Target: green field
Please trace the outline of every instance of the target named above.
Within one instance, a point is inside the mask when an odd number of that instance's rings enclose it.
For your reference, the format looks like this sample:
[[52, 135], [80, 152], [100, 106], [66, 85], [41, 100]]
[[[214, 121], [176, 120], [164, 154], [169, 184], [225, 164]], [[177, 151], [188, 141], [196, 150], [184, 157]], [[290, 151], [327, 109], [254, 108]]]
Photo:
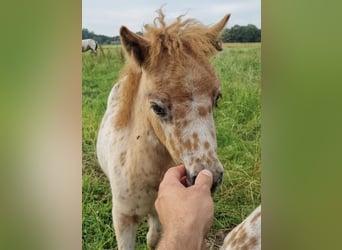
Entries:
[[[220, 80], [223, 97], [214, 113], [216, 127], [218, 138], [218, 156], [225, 169], [223, 184], [217, 190], [214, 196], [215, 208], [215, 216], [213, 225], [208, 237], [208, 249], [217, 249], [221, 243], [225, 234], [244, 219], [261, 201], [261, 161], [260, 156], [261, 112], [260, 107], [261, 79], [260, 44], [224, 44], [224, 50], [211, 59]], [[99, 166], [96, 158], [95, 145], [99, 125], [105, 110], [107, 98], [110, 90], [118, 77], [125, 60], [120, 46], [104, 46], [95, 57], [89, 52], [83, 53], [82, 64], [82, 115], [83, 119], [82, 134], [83, 165], [82, 208], [82, 243], [83, 249], [116, 249], [116, 244], [111, 216], [111, 195], [108, 181]], [[144, 221], [138, 228], [136, 249], [147, 249], [145, 238], [147, 231], [147, 225]]]

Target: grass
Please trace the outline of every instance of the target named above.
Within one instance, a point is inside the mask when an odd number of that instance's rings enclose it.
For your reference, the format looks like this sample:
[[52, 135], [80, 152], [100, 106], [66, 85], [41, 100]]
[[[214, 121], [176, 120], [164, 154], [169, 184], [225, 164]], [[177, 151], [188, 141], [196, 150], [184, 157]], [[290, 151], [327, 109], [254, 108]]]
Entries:
[[[224, 44], [224, 50], [211, 59], [220, 80], [223, 97], [219, 102], [219, 107], [215, 110], [214, 115], [218, 139], [218, 155], [225, 169], [223, 184], [219, 187], [214, 196], [215, 208], [215, 217], [213, 225], [208, 237], [208, 249], [218, 249], [226, 233], [243, 220], [261, 201], [261, 182], [260, 135], [261, 131], [260, 106], [261, 79], [260, 44]], [[124, 62], [121, 46], [105, 46], [97, 57], [85, 52], [82, 59], [83, 66], [82, 71], [83, 80], [82, 93], [82, 110], [83, 124], [82, 128], [83, 168], [83, 183], [82, 190], [83, 196], [82, 243], [83, 249], [116, 249], [116, 242], [112, 225], [111, 210], [111, 195], [108, 181], [100, 169], [96, 159], [95, 144], [99, 125], [105, 110], [108, 94], [117, 79]], [[145, 222], [140, 224], [137, 235], [136, 249], [147, 249], [146, 240], [147, 226]]]

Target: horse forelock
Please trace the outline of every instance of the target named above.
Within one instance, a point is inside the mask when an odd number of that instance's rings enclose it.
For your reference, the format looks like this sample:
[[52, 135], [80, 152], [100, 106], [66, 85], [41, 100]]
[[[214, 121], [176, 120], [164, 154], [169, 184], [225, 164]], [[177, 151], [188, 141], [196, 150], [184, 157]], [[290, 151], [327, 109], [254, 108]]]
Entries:
[[144, 30], [143, 34], [144, 38], [150, 42], [151, 46], [150, 46], [148, 67], [152, 70], [156, 68], [164, 62], [171, 60], [178, 61], [187, 60], [188, 55], [200, 61], [206, 60], [206, 59], [217, 52], [217, 48], [213, 41], [214, 37], [210, 34], [208, 26], [204, 25], [195, 19], [187, 19], [183, 21], [182, 19], [184, 15], [179, 16], [173, 23], [167, 25], [165, 21], [165, 16], [160, 8], [157, 12], [159, 16], [155, 18], [153, 24], [148, 24], [144, 25]]

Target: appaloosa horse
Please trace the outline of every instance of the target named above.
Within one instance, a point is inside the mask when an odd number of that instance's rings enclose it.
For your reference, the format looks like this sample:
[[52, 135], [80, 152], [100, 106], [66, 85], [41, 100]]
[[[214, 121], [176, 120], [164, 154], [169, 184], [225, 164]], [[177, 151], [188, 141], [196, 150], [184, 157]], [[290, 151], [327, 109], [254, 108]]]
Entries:
[[84, 39], [86, 40], [82, 40], [82, 52], [85, 52], [89, 50], [93, 50], [92, 51], [95, 55], [98, 47], [98, 46], [97, 42], [95, 40], [91, 39]]
[[208, 59], [222, 48], [219, 37], [231, 14], [227, 14], [216, 24], [208, 27], [193, 19], [184, 20], [180, 17], [172, 24], [166, 25], [163, 11], [158, 11], [159, 15], [151, 25], [145, 25], [142, 37], [122, 26], [120, 30], [121, 41], [129, 57], [121, 77], [110, 92], [106, 110], [98, 133], [97, 152], [99, 163], [109, 179], [112, 191], [113, 201], [112, 211], [114, 227], [119, 249], [134, 249], [138, 222], [148, 214], [149, 230], [147, 236], [148, 246], [152, 249], [156, 247], [162, 230], [154, 205], [161, 179], [168, 168], [176, 164], [183, 163], [187, 171], [187, 185], [192, 185], [198, 173], [203, 169], [209, 169], [213, 174], [212, 192], [222, 182], [223, 168], [216, 154], [216, 135], [213, 117], [213, 111], [218, 99], [221, 95], [219, 81]]
[[221, 250], [239, 250], [243, 249], [248, 250], [261, 250], [261, 205], [259, 205], [245, 220], [238, 225], [231, 231], [227, 235], [224, 240], [224, 242], [220, 249]]

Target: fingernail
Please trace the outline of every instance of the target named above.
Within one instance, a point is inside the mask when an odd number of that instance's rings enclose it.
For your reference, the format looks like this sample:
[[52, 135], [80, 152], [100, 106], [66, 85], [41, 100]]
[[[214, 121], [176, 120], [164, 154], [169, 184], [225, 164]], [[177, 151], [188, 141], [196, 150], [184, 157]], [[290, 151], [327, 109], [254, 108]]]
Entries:
[[205, 169], [201, 171], [202, 173], [210, 177], [212, 177], [213, 176], [211, 171], [210, 171], [206, 169]]

